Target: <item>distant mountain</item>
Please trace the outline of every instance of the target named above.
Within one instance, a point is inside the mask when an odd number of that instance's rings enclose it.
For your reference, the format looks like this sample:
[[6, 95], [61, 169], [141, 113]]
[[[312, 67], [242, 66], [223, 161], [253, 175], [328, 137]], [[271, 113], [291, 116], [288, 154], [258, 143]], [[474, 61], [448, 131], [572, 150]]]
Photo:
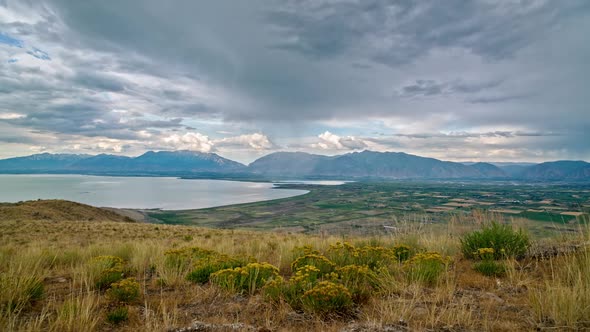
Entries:
[[119, 156], [106, 154], [101, 154], [76, 161], [66, 167], [70, 170], [87, 171], [94, 171], [99, 172], [103, 171], [126, 170], [131, 165], [133, 158], [123, 156]]
[[330, 157], [299, 152], [277, 152], [262, 157], [251, 163], [248, 167], [248, 171], [257, 174], [288, 176], [308, 176], [313, 174], [315, 169], [320, 163], [330, 159]]
[[582, 161], [556, 161], [554, 162], [547, 162], [525, 168], [518, 176], [519, 177], [524, 179], [539, 180], [569, 180], [573, 181], [584, 180], [590, 180], [590, 163]]
[[92, 156], [89, 155], [67, 154], [55, 154], [44, 153], [23, 157], [18, 157], [0, 160], [0, 172], [8, 173], [17, 172], [53, 172], [63, 170], [73, 163], [77, 162]]
[[205, 178], [221, 176], [231, 178], [329, 178], [352, 179], [371, 178], [394, 179], [508, 179], [534, 181], [590, 181], [590, 163], [582, 161], [561, 161], [538, 164], [516, 163], [458, 163], [429, 158], [398, 152], [381, 152], [365, 151], [333, 156], [326, 156], [297, 152], [276, 152], [260, 158], [247, 166], [212, 153], [204, 153], [188, 151], [150, 151], [136, 157], [130, 157], [102, 154], [93, 156], [70, 154], [50, 154], [46, 153], [22, 157], [0, 160], [0, 173], [60, 173], [118, 175], [170, 175]]
[[471, 165], [469, 166], [476, 169], [480, 172], [480, 173], [482, 177], [491, 178], [504, 178], [508, 177], [508, 175], [505, 171], [498, 167], [490, 163], [479, 162]]
[[309, 154], [300, 152], [294, 153], [279, 152], [268, 155], [257, 160], [248, 166], [250, 172], [289, 176], [297, 175], [302, 176], [356, 178], [393, 178], [397, 179], [420, 178], [482, 178], [506, 176], [501, 170], [492, 165], [474, 167], [452, 162], [441, 161], [436, 159], [421, 157], [404, 153], [363, 151], [330, 157]]
[[212, 153], [205, 153], [186, 151], [162, 152], [155, 152], [149, 151], [142, 155], [134, 158], [130, 157], [102, 154], [94, 156], [65, 154], [51, 154], [47, 153], [23, 157], [0, 160], [0, 172], [7, 173], [72, 173], [95, 174], [147, 175], [170, 174], [201, 173], [221, 173], [237, 171], [245, 169], [244, 165]]
[[222, 157], [213, 153], [204, 153], [188, 151], [165, 151], [157, 152], [149, 151], [142, 155], [132, 159], [131, 169], [136, 170], [144, 170], [148, 169], [152, 172], [223, 172], [241, 170], [246, 167], [242, 164]]

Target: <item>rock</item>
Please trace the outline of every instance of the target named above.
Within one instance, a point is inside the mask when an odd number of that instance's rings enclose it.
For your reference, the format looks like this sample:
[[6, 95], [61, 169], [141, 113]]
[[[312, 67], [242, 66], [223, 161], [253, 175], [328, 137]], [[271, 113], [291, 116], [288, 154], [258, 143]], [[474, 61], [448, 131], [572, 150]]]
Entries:
[[245, 331], [250, 331], [254, 332], [263, 331], [268, 331], [265, 329], [260, 329], [253, 326], [241, 323], [223, 324], [212, 324], [198, 321], [194, 321], [191, 326], [183, 328], [168, 329], [169, 332], [222, 332]]
[[495, 294], [493, 293], [488, 293], [490, 292], [482, 294], [484, 297], [489, 299], [499, 304], [503, 304], [505, 301]]

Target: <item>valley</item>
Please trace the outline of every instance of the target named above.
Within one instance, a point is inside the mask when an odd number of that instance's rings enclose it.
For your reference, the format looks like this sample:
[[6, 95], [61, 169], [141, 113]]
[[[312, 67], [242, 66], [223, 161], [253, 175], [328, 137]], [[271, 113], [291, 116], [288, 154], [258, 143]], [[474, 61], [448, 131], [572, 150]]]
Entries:
[[539, 184], [535, 185], [489, 182], [422, 182], [400, 181], [396, 182], [354, 182], [336, 186], [319, 186], [299, 184], [280, 184], [279, 188], [309, 190], [308, 194], [284, 199], [196, 210], [165, 211], [157, 210], [142, 210], [154, 222], [222, 228], [236, 228], [314, 233], [377, 235], [386, 234], [405, 225], [436, 227], [454, 220], [471, 218], [475, 213], [491, 215], [498, 219], [526, 221], [532, 232], [542, 236], [549, 236], [554, 230], [574, 228], [576, 224], [587, 221], [590, 210], [590, 190], [588, 186], [572, 184]]

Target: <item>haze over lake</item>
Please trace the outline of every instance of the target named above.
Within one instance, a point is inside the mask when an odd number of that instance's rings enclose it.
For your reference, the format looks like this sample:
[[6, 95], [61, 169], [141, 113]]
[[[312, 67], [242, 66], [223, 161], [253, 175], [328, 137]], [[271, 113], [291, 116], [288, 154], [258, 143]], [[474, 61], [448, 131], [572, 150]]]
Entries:
[[148, 209], [158, 208], [170, 210], [195, 209], [284, 198], [305, 194], [306, 190], [280, 189], [274, 189], [272, 183], [259, 183], [217, 180], [189, 180], [167, 177], [119, 177], [72, 175], [0, 175], [0, 202], [14, 202], [38, 199], [63, 199], [101, 207]]

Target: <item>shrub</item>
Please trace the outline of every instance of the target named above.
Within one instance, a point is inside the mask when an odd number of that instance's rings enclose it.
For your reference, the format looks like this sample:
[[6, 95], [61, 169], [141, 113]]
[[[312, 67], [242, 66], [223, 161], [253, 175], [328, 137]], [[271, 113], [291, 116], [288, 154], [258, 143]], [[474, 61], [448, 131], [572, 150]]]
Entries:
[[530, 245], [528, 236], [521, 230], [515, 231], [508, 225], [503, 225], [496, 222], [493, 222], [485, 226], [480, 231], [476, 231], [466, 234], [461, 240], [461, 248], [463, 255], [467, 258], [476, 259], [481, 258], [478, 249], [483, 248], [491, 248], [494, 250], [493, 255], [493, 259], [500, 259], [510, 257], [520, 258], [525, 255]]
[[397, 245], [392, 248], [393, 254], [393, 255], [398, 261], [399, 262], [403, 262], [409, 259], [411, 255], [411, 247], [403, 244], [399, 244], [401, 245]]
[[208, 282], [212, 274], [222, 270], [228, 269], [232, 269], [240, 267], [245, 265], [245, 262], [228, 256], [219, 254], [218, 256], [213, 256], [205, 258], [200, 260], [195, 263], [192, 270], [187, 274], [186, 279], [192, 282], [197, 283], [204, 284]]
[[348, 265], [337, 269], [337, 273], [339, 274], [339, 280], [350, 292], [355, 303], [362, 303], [369, 299], [371, 295], [377, 286], [378, 282], [376, 273], [367, 266]]
[[211, 282], [224, 289], [233, 293], [237, 293], [241, 294], [246, 293], [253, 294], [270, 280], [278, 276], [278, 268], [268, 263], [250, 263], [243, 267], [239, 267], [232, 269], [226, 269], [218, 271], [211, 275]]
[[187, 269], [197, 261], [205, 259], [219, 255], [220, 254], [212, 250], [205, 249], [197, 247], [185, 247], [185, 248], [169, 250], [165, 252], [166, 259], [165, 263], [168, 268]]
[[291, 267], [293, 271], [297, 271], [298, 269], [307, 265], [312, 265], [319, 269], [321, 274], [327, 274], [333, 272], [335, 268], [335, 264], [327, 258], [325, 256], [314, 253], [310, 253], [296, 259], [296, 260], [292, 262]]
[[345, 286], [328, 281], [323, 281], [318, 283], [315, 287], [307, 291], [302, 295], [301, 300], [303, 307], [306, 311], [322, 315], [337, 314], [341, 315], [347, 313], [351, 308], [353, 304], [351, 293]]
[[140, 296], [140, 284], [133, 278], [128, 278], [112, 284], [110, 289], [107, 292], [108, 297], [115, 301], [126, 303], [130, 303], [134, 302], [138, 300]]
[[123, 260], [119, 257], [115, 256], [98, 256], [90, 259], [90, 269], [95, 273], [94, 278], [94, 283], [97, 288], [102, 290], [107, 288], [113, 283], [117, 282], [123, 278], [124, 264]]
[[424, 253], [419, 253], [403, 264], [407, 272], [407, 277], [410, 282], [419, 282], [432, 285], [436, 283], [443, 272], [445, 272], [450, 261], [450, 257], [443, 257], [440, 253], [434, 252], [428, 252]]
[[317, 282], [321, 278], [322, 274], [320, 269], [312, 265], [304, 265], [306, 266], [299, 267], [290, 281], [295, 284], [296, 284], [302, 289], [311, 289]]
[[336, 242], [335, 244], [331, 244], [327, 252], [327, 254], [330, 260], [340, 266], [344, 266], [356, 263], [358, 254], [356, 247], [348, 242]]
[[357, 256], [354, 264], [361, 265], [367, 265], [370, 269], [375, 270], [382, 267], [387, 266], [396, 261], [398, 261], [392, 249], [387, 248], [379, 246], [366, 246], [357, 249]]
[[123, 322], [128, 320], [128, 308], [126, 307], [119, 307], [112, 310], [107, 313], [107, 321], [113, 324], [117, 325]]

